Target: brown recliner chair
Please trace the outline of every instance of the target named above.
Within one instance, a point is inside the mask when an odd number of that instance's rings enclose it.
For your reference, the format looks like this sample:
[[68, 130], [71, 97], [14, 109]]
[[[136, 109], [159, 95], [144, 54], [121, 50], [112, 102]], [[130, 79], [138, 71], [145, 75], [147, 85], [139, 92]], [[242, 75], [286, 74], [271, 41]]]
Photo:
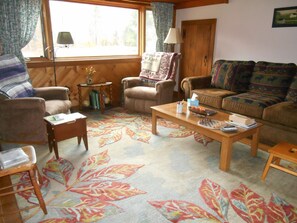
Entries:
[[71, 103], [68, 94], [68, 88], [64, 87], [51, 87], [33, 88], [31, 84], [28, 81], [28, 75], [24, 67], [14, 55], [5, 55], [0, 57], [0, 142], [25, 143], [42, 144], [47, 142], [47, 135], [46, 126], [43, 117], [59, 113], [70, 113]]
[[143, 54], [141, 63], [142, 63], [141, 73], [140, 73], [139, 77], [127, 77], [122, 80], [123, 91], [124, 101], [124, 107], [132, 112], [138, 112], [151, 113], [151, 106], [169, 103], [172, 102], [175, 83], [175, 76], [179, 60], [180, 54], [176, 53], [171, 53], [157, 52], [152, 54], [146, 53]]

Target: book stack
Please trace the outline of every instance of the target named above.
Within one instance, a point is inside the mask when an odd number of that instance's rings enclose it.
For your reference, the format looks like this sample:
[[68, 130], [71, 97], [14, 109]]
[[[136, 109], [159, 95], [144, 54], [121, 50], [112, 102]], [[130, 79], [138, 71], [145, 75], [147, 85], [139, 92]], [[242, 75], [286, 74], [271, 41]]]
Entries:
[[0, 168], [3, 169], [4, 169], [19, 165], [20, 164], [25, 163], [29, 161], [29, 158], [27, 154], [20, 148], [14, 148], [16, 149], [12, 149], [0, 152]]
[[90, 90], [89, 97], [90, 103], [90, 107], [94, 109], [100, 109], [100, 101], [99, 92], [96, 90], [92, 90], [91, 92]]
[[248, 129], [251, 128], [255, 127], [257, 123], [256, 123], [255, 119], [250, 118], [242, 115], [237, 114], [233, 114], [229, 116], [229, 122], [227, 123], [232, 124], [236, 126]]

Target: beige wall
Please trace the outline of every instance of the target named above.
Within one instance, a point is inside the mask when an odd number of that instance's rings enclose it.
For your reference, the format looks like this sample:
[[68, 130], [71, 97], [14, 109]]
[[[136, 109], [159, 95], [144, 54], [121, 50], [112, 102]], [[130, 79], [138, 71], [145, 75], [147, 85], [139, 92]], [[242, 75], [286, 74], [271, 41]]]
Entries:
[[197, 20], [202, 19], [217, 18], [217, 24], [214, 55], [214, 60], [221, 59], [252, 60], [257, 61], [261, 60], [275, 62], [282, 62], [287, 63], [292, 62], [297, 64], [297, 27], [279, 28], [272, 28], [272, 21], [274, 8], [297, 6], [297, 0], [229, 0], [229, 4], [224, 4], [200, 7], [177, 10], [176, 19], [176, 26], [181, 28], [181, 21], [188, 20]]

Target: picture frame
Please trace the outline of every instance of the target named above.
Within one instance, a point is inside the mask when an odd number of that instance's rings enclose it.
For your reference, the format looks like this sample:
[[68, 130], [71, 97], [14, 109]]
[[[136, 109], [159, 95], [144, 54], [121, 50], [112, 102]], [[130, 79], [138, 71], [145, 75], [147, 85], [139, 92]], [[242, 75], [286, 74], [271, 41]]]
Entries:
[[280, 27], [297, 27], [297, 6], [292, 6], [294, 7], [275, 8], [274, 11], [272, 25], [273, 28]]

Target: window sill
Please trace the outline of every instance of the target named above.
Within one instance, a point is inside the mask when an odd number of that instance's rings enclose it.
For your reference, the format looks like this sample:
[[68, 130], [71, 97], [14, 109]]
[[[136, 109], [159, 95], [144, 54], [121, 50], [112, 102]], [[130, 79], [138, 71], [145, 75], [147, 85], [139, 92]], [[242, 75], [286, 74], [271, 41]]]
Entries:
[[[121, 62], [122, 63], [134, 61], [139, 61], [140, 63], [141, 57], [142, 56], [112, 56], [108, 57], [106, 56], [104, 57], [79, 57], [55, 58], [55, 62], [56, 66], [69, 66], [84, 65], [88, 65], [96, 63], [96, 64], [105, 63], [103, 64], [110, 63], [117, 63]], [[53, 65], [53, 61], [46, 58], [30, 58], [32, 59], [26, 61], [27, 66], [28, 68], [45, 67], [52, 67]]]

